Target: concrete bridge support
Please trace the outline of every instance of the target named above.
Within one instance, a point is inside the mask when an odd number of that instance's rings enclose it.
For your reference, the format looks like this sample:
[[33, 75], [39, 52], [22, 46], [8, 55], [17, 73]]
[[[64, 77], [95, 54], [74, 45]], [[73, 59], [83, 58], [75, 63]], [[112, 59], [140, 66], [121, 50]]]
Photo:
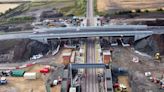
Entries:
[[142, 39], [151, 35], [153, 34], [138, 34], [134, 36], [134, 41], [136, 41]]
[[32, 40], [36, 40], [45, 44], [48, 44], [48, 39], [46, 38], [31, 38]]

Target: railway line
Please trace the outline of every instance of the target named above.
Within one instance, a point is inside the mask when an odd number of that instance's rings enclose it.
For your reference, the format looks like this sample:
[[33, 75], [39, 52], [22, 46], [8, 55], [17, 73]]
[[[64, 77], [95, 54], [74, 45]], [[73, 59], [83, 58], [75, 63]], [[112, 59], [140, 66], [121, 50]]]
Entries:
[[[90, 68], [92, 69], [86, 69], [86, 78], [85, 82], [86, 84], [86, 88], [85, 92], [99, 92], [98, 89], [99, 91], [98, 86], [98, 84], [96, 70], [95, 68]], [[88, 64], [95, 63], [95, 44], [94, 40], [89, 38], [87, 42], [87, 62]]]
[[[86, 69], [86, 77], [85, 81], [86, 85], [85, 85], [86, 87], [85, 92], [99, 92], [98, 81], [97, 79], [96, 68], [92, 68], [90, 69]], [[88, 38], [87, 42], [87, 46], [86, 63], [91, 64], [96, 63], [95, 56], [95, 40], [91, 38]], [[94, 24], [93, 18], [94, 16], [94, 11], [93, 7], [94, 8], [93, 4], [93, 0], [87, 0], [87, 11], [86, 15], [88, 19], [88, 21], [87, 25], [89, 26], [93, 26]]]

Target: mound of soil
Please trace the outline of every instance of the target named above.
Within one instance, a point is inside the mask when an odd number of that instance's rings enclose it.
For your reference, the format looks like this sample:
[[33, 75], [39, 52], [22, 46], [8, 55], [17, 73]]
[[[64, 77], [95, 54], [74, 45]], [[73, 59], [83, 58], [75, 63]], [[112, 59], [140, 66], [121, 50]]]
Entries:
[[135, 49], [140, 50], [138, 51], [144, 52], [150, 55], [154, 55], [157, 51], [158, 52], [162, 55], [164, 55], [164, 47], [163, 49], [164, 45], [164, 34], [158, 35], [160, 34], [156, 34], [154, 35], [153, 35], [144, 39], [140, 40], [135, 43]]
[[23, 62], [23, 61], [28, 59], [34, 55], [39, 54], [39, 53], [46, 54], [49, 50], [49, 45], [45, 44], [42, 43], [34, 40], [26, 39], [21, 39], [17, 40], [10, 40], [0, 41], [0, 63], [9, 62], [7, 63], [19, 62]]

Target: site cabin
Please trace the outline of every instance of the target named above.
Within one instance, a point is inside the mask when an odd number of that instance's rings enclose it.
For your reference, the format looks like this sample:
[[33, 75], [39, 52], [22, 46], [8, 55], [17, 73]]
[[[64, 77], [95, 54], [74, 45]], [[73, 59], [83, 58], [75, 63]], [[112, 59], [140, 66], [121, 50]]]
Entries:
[[71, 53], [63, 53], [62, 55], [63, 59], [63, 63], [64, 65], [68, 65], [70, 62], [71, 57]]
[[27, 72], [25, 73], [24, 74], [24, 78], [27, 79], [37, 79], [37, 73], [35, 72]]
[[69, 92], [76, 92], [76, 88], [74, 87], [70, 87]]
[[104, 51], [103, 52], [103, 60], [104, 64], [108, 64], [112, 61], [111, 56], [111, 52], [108, 50]]
[[11, 72], [11, 76], [16, 77], [23, 77], [23, 76], [25, 72], [24, 70], [12, 70]]

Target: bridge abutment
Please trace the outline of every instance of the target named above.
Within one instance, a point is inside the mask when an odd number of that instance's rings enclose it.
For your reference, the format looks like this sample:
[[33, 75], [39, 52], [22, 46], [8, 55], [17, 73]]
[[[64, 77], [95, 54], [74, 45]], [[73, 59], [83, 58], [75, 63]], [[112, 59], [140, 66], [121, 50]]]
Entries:
[[134, 41], [136, 41], [142, 39], [151, 35], [153, 34], [137, 34], [135, 35], [134, 36]]
[[48, 39], [46, 38], [33, 38], [31, 39], [36, 40], [45, 44], [48, 44]]

